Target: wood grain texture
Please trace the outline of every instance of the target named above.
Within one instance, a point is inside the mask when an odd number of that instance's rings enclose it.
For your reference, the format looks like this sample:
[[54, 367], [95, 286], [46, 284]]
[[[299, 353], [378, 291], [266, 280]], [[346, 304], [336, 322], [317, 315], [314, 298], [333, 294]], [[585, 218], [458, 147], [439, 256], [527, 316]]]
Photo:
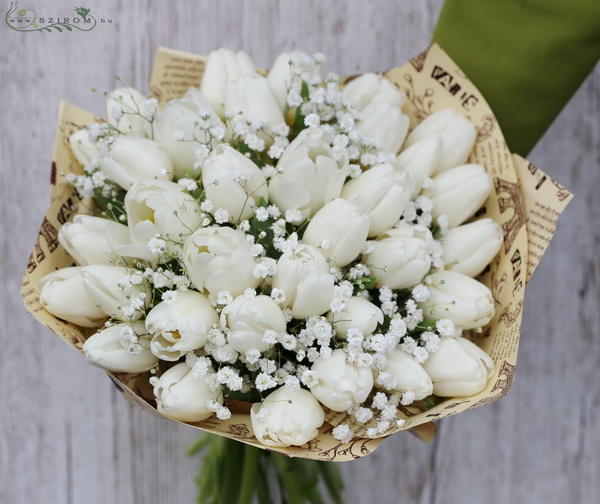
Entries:
[[[248, 50], [257, 64], [267, 68], [277, 53], [294, 48], [326, 53], [328, 69], [347, 75], [357, 70], [384, 70], [405, 62], [428, 45], [442, 1], [240, 0], [160, 2], [115, 0], [99, 5], [114, 22], [87, 33], [18, 33], [0, 25], [0, 129], [2, 253], [1, 353], [0, 464], [0, 503], [102, 504], [193, 503], [195, 496], [194, 478], [199, 462], [183, 456], [184, 447], [197, 436], [193, 429], [148, 415], [128, 405], [101, 371], [92, 367], [22, 309], [19, 293], [20, 279], [47, 204], [51, 152], [59, 99], [102, 115], [102, 99], [89, 89], [111, 90], [117, 73], [127, 83], [146, 92], [154, 54], [159, 45], [205, 54], [220, 46]], [[597, 67], [533, 152], [529, 159], [569, 188], [576, 196], [560, 220], [556, 238], [528, 286], [516, 380], [511, 393], [497, 403], [440, 421], [438, 437], [427, 446], [408, 434], [393, 436], [370, 457], [341, 466], [347, 480], [346, 503], [494, 504], [517, 502], [552, 504], [599, 502], [600, 417], [600, 257], [598, 247], [600, 240], [600, 147], [599, 106], [600, 72]], [[75, 4], [67, 1], [39, 2], [28, 5], [48, 15], [70, 15]]]

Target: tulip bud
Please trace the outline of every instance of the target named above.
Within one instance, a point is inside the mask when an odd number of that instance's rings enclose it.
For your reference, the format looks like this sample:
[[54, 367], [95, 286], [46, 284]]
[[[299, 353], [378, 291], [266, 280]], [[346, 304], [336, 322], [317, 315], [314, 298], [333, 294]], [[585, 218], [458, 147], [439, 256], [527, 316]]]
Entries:
[[100, 167], [106, 176], [123, 188], [127, 190], [138, 180], [144, 178], [149, 178], [163, 180], [170, 180], [173, 176], [172, 164], [167, 154], [158, 143], [146, 138], [127, 136], [117, 136], [110, 145], [109, 155], [100, 160]]
[[300, 446], [315, 438], [318, 434], [318, 429], [323, 423], [325, 418], [324, 411], [312, 394], [304, 389], [291, 390], [285, 387], [281, 387], [270, 393], [261, 403], [256, 403], [252, 405], [250, 416], [254, 434], [261, 443], [270, 447]]
[[111, 264], [115, 262], [116, 256], [111, 250], [106, 235], [106, 226], [110, 221], [107, 219], [84, 215], [76, 215], [72, 222], [65, 223], [60, 229], [58, 235], [58, 240], [63, 247], [75, 260], [80, 265], [84, 266], [90, 264]]
[[[179, 177], [197, 175], [200, 169], [196, 166], [197, 156], [196, 152], [201, 143], [213, 148], [219, 143], [219, 139], [210, 136], [207, 130], [199, 127], [200, 122], [207, 123], [210, 128], [222, 130], [224, 136], [226, 131], [224, 125], [211, 108], [208, 102], [197, 88], [190, 88], [182, 99], [169, 100], [160, 111], [154, 124], [155, 139], [167, 153], [172, 163], [175, 174]], [[201, 119], [198, 114], [203, 114], [208, 119]]]
[[[87, 339], [83, 346], [82, 350], [88, 362], [93, 365], [112, 372], [141, 373], [154, 367], [159, 360], [150, 350], [150, 337], [147, 333], [143, 322], [136, 322], [132, 327], [128, 324], [116, 324], [101, 330]], [[137, 342], [132, 347], [133, 351], [129, 351], [123, 344], [124, 337], [123, 332], [131, 329], [133, 336]]]
[[328, 203], [317, 212], [308, 225], [303, 238], [303, 242], [314, 247], [321, 247], [323, 255], [337, 266], [342, 267], [348, 264], [358, 257], [366, 242], [369, 229], [369, 218], [357, 210], [356, 206], [344, 199], [338, 198]]
[[198, 202], [179, 185], [175, 183], [161, 180], [141, 179], [133, 185], [126, 195], [125, 200], [125, 205], [132, 242], [146, 246], [154, 238], [158, 235], [166, 242], [167, 253], [177, 244], [181, 245], [200, 225], [202, 213]]
[[242, 51], [236, 53], [229, 49], [220, 49], [210, 53], [205, 68], [200, 90], [206, 98], [218, 115], [224, 116], [224, 108], [226, 88], [229, 81], [235, 81], [245, 75], [256, 74], [256, 68], [254, 64], [246, 53]]
[[433, 186], [425, 191], [424, 195], [430, 198], [434, 204], [432, 214], [436, 217], [443, 215], [447, 216], [449, 227], [455, 227], [463, 223], [469, 218], [484, 204], [492, 189], [492, 180], [481, 165], [473, 164], [467, 164], [452, 169], [433, 177]]
[[406, 96], [399, 89], [396, 85], [387, 78], [379, 74], [371, 73], [366, 73], [349, 81], [343, 88], [342, 93], [344, 97], [354, 104], [358, 111], [362, 111], [370, 104], [374, 102], [379, 103], [386, 103], [401, 108], [406, 101]]
[[485, 388], [489, 379], [494, 375], [494, 364], [489, 355], [472, 342], [462, 337], [452, 338], [453, 337], [440, 338], [439, 348], [435, 353], [431, 354], [423, 366], [433, 382], [433, 394], [444, 397], [465, 397], [479, 393]]
[[210, 200], [213, 206], [213, 210], [223, 209], [227, 210], [234, 223], [252, 217], [256, 205], [261, 199], [268, 200], [268, 187], [264, 176], [256, 164], [241, 153], [228, 145], [222, 144], [217, 147], [204, 163], [202, 171], [202, 181], [205, 192], [206, 199]]
[[364, 263], [370, 268], [372, 273], [377, 279], [376, 286], [387, 286], [393, 289], [404, 289], [420, 283], [424, 275], [428, 273], [432, 262], [430, 250], [433, 238], [429, 229], [424, 226], [417, 225], [391, 229], [380, 235], [375, 241], [371, 242], [373, 250], [365, 258]]
[[391, 163], [385, 163], [373, 167], [365, 171], [358, 177], [347, 182], [344, 186], [342, 192], [342, 197], [354, 203], [360, 212], [368, 215], [369, 221], [369, 237], [376, 236], [393, 227], [398, 221], [410, 199], [410, 192], [408, 188], [408, 178], [406, 174], [397, 170]]
[[371, 102], [361, 113], [361, 118], [358, 124], [358, 128], [365, 137], [380, 141], [382, 150], [393, 154], [397, 154], [401, 147], [407, 135], [410, 121], [407, 115], [403, 114], [400, 107], [383, 102]]
[[277, 273], [273, 276], [272, 283], [273, 288], [284, 290], [286, 298], [283, 306], [290, 308], [294, 318], [302, 318], [314, 315], [320, 315], [329, 310], [329, 306], [334, 297], [334, 278], [329, 272], [330, 268], [322, 254], [315, 248], [309, 245], [301, 245], [293, 252], [284, 253], [277, 262]]
[[443, 259], [447, 269], [473, 277], [478, 276], [491, 261], [498, 252], [503, 242], [503, 234], [501, 226], [488, 217], [450, 229], [443, 238], [443, 248], [444, 252]]
[[128, 275], [139, 275], [138, 270], [116, 266], [100, 265], [90, 265], [84, 267], [81, 272], [84, 286], [90, 297], [95, 300], [101, 310], [107, 315], [126, 321], [139, 319], [142, 315], [141, 309], [129, 309], [132, 299], [148, 294], [142, 289], [142, 285], [130, 285], [127, 281]]
[[248, 299], [244, 295], [240, 295], [224, 308], [220, 315], [221, 326], [228, 329], [227, 341], [232, 348], [240, 353], [244, 353], [249, 350], [256, 349], [263, 353], [273, 345], [263, 339], [266, 331], [273, 331], [279, 335], [285, 334], [286, 328], [286, 320], [280, 307], [269, 297], [265, 295], [261, 295]]
[[218, 315], [206, 296], [193, 290], [176, 291], [176, 300], [167, 302], [163, 301], [157, 304], [147, 315], [145, 323], [147, 329], [153, 336], [151, 344], [151, 352], [161, 359], [171, 361], [177, 360], [189, 351], [201, 348], [208, 342], [208, 333], [212, 325], [218, 323]]
[[195, 376], [186, 363], [182, 362], [167, 370], [158, 380], [154, 387], [154, 394], [156, 398], [158, 411], [167, 417], [184, 422], [196, 422], [206, 419], [213, 414], [207, 405], [212, 400], [222, 404], [221, 386], [217, 386], [212, 391], [209, 382], [214, 375], [214, 371], [210, 369], [209, 373], [200, 377]]
[[107, 318], [106, 314], [97, 306], [97, 301], [89, 295], [84, 286], [81, 274], [83, 267], [70, 267], [60, 269], [44, 276], [36, 283], [35, 287], [39, 294], [40, 303], [44, 309], [59, 318], [83, 327], [100, 327]]
[[[269, 129], [284, 122], [283, 113], [270, 87], [266, 78], [257, 74], [245, 75], [234, 81], [228, 81], [225, 94], [225, 113], [235, 114], [232, 119], [233, 124], [243, 123], [247, 120], [254, 120], [258, 119], [264, 121]], [[262, 136], [263, 140], [268, 141], [270, 137]]]
[[458, 327], [465, 330], [480, 328], [486, 325], [493, 317], [495, 312], [494, 301], [491, 291], [483, 284], [463, 274], [450, 271], [438, 271], [428, 277], [428, 286], [430, 294], [429, 299], [419, 305], [425, 317], [431, 319], [437, 319], [448, 318]]
[[132, 88], [124, 87], [113, 90], [108, 96], [106, 100], [106, 114], [108, 123], [126, 135], [132, 135], [138, 137], [147, 137], [150, 129], [149, 121], [140, 115], [146, 116], [146, 108], [145, 104], [148, 99], [138, 91]]
[[77, 160], [81, 165], [83, 167], [91, 165], [94, 162], [100, 159], [100, 152], [99, 147], [91, 142], [89, 138], [89, 133], [87, 129], [82, 129], [69, 136], [69, 143], [72, 151]]
[[338, 338], [347, 339], [347, 333], [349, 329], [358, 329], [365, 337], [374, 333], [378, 325], [383, 323], [384, 317], [380, 308], [362, 297], [355, 296], [348, 299], [345, 303], [345, 307], [340, 311], [335, 313], [329, 312], [326, 317], [333, 323]]
[[189, 276], [199, 291], [207, 291], [215, 295], [222, 291], [228, 291], [233, 297], [241, 294], [249, 287], [255, 288], [259, 283], [259, 279], [253, 277], [253, 270], [256, 264], [253, 256], [250, 251], [251, 244], [247, 241], [243, 232], [227, 227], [212, 227], [199, 229], [186, 240], [183, 249], [183, 260]]
[[411, 198], [415, 198], [421, 190], [424, 182], [426, 178], [431, 176], [440, 158], [442, 151], [443, 143], [439, 135], [425, 138], [413, 144], [412, 146], [401, 152], [397, 159], [398, 164], [400, 169], [409, 175], [407, 180], [411, 189]]
[[[129, 258], [134, 258], [151, 262], [157, 260], [157, 254], [151, 251], [148, 246], [148, 241], [156, 234], [156, 230], [152, 222], [148, 221], [144, 221], [143, 227], [148, 227], [147, 232], [148, 239], [137, 242], [133, 242], [131, 237], [130, 230], [128, 227], [109, 220], [105, 229], [106, 238], [110, 248], [117, 256]], [[165, 256], [164, 260], [171, 259]], [[136, 231], [136, 236], [139, 234]]]
[[443, 143], [442, 152], [435, 170], [433, 174], [438, 174], [461, 165], [466, 162], [476, 140], [477, 131], [474, 125], [462, 114], [450, 109], [444, 109], [432, 114], [423, 121], [409, 134], [405, 144], [405, 148], [409, 147], [421, 140], [436, 135], [441, 135]]
[[277, 100], [280, 109], [284, 110], [286, 106], [288, 92], [296, 76], [297, 82], [304, 81], [308, 82], [314, 77], [319, 76], [319, 67], [311, 57], [305, 53], [300, 51], [295, 51], [290, 53], [281, 53], [277, 58], [271, 68], [267, 77], [268, 82]]
[[313, 128], [306, 128], [287, 146], [278, 163], [277, 167], [280, 172], [269, 181], [269, 194], [271, 202], [277, 205], [282, 211], [293, 210], [301, 210], [304, 220], [314, 213], [327, 203], [340, 196], [344, 182], [350, 171], [347, 155], [344, 153], [337, 155], [330, 146], [327, 139], [322, 137]]
[[[393, 350], [386, 353], [386, 363], [381, 372], [389, 373], [394, 386], [385, 389], [400, 393], [409, 391], [415, 393], [414, 400], [420, 400], [432, 394], [433, 390], [432, 380], [422, 366], [413, 357], [401, 350]], [[384, 388], [376, 384], [375, 388]]]
[[367, 398], [373, 387], [373, 375], [370, 367], [362, 367], [348, 361], [346, 353], [341, 348], [333, 351], [329, 359], [318, 358], [313, 364], [311, 370], [317, 374], [319, 380], [317, 384], [311, 387], [311, 393], [326, 407], [334, 411], [345, 411], [354, 405], [363, 403]]

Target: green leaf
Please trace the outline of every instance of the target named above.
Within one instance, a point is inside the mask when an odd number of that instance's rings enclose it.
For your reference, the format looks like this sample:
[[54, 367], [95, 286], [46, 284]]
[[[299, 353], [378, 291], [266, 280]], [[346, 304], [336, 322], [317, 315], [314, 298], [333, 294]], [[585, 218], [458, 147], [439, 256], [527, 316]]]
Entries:
[[198, 454], [208, 447], [212, 441], [211, 434], [205, 433], [200, 436], [192, 443], [187, 447], [185, 452], [187, 456], [194, 456]]

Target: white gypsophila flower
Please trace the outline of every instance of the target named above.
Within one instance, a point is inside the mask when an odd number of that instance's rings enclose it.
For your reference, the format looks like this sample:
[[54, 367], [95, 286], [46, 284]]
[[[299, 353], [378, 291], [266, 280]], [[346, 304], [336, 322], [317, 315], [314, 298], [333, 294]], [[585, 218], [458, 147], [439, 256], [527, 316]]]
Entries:
[[426, 301], [429, 297], [429, 290], [425, 285], [421, 284], [420, 284], [416, 286], [415, 286], [411, 292], [411, 295], [416, 302], [422, 302]]
[[353, 437], [353, 433], [349, 426], [345, 424], [341, 424], [336, 427], [332, 430], [333, 437], [342, 443], [347, 443], [351, 441]]
[[270, 375], [262, 372], [255, 378], [255, 385], [256, 389], [262, 392], [263, 391], [277, 386], [277, 381]]
[[454, 324], [450, 319], [445, 318], [437, 321], [436, 324], [436, 330], [441, 337], [451, 337], [456, 335], [456, 328]]
[[377, 409], [382, 410], [388, 405], [388, 398], [386, 394], [381, 392], [377, 392], [373, 398], [372, 403], [373, 408]]
[[161, 296], [162, 301], [166, 303], [168, 305], [172, 305], [176, 303], [178, 298], [177, 297], [177, 293], [176, 291], [168, 290], [170, 291], [165, 291]]

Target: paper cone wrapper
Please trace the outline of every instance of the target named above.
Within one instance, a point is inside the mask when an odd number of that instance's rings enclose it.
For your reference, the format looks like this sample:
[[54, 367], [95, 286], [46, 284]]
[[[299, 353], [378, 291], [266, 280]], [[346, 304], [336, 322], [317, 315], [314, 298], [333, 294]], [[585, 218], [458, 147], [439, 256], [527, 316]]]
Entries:
[[[450, 398], [426, 410], [415, 407], [400, 407], [400, 417], [406, 420], [402, 428], [393, 428], [376, 439], [367, 439], [364, 425], [357, 424], [345, 414], [327, 411], [326, 421], [316, 438], [304, 446], [270, 449], [290, 456], [332, 461], [346, 461], [369, 454], [389, 435], [402, 430], [409, 430], [427, 442], [435, 433], [432, 421], [495, 401], [507, 393], [513, 382], [518, 348], [525, 287], [554, 234], [558, 217], [572, 197], [568, 191], [527, 161], [509, 151], [497, 121], [483, 97], [457, 66], [436, 44], [403, 66], [385, 73], [409, 98], [403, 110], [409, 115], [412, 128], [436, 110], [452, 108], [466, 115], [477, 128], [478, 134], [469, 162], [482, 164], [493, 179], [494, 191], [477, 217], [488, 216], [501, 224], [504, 232], [504, 246], [480, 280], [491, 289], [497, 306], [495, 318], [480, 333], [471, 335], [475, 342], [492, 357], [496, 370], [484, 391], [472, 397]], [[63, 102], [60, 109], [51, 173], [51, 203], [43, 221], [23, 279], [22, 292], [25, 306], [31, 314], [79, 352], [90, 331], [58, 319], [42, 308], [34, 286], [41, 277], [57, 269], [73, 265], [73, 260], [58, 243], [57, 234], [59, 227], [74, 216], [74, 190], [66, 184], [62, 174], [83, 172], [70, 150], [68, 139], [71, 134], [99, 118]], [[182, 96], [189, 87], [200, 85], [206, 57], [161, 48], [157, 55], [151, 81], [151, 92], [162, 102]], [[249, 414], [250, 403], [229, 401], [233, 415], [229, 421], [221, 421], [215, 418], [188, 425], [265, 449], [253, 435]], [[149, 412], [158, 415], [148, 381], [149, 374], [108, 374], [127, 399]], [[350, 443], [340, 443], [331, 434], [332, 427], [341, 423], [349, 423], [358, 435]]]

